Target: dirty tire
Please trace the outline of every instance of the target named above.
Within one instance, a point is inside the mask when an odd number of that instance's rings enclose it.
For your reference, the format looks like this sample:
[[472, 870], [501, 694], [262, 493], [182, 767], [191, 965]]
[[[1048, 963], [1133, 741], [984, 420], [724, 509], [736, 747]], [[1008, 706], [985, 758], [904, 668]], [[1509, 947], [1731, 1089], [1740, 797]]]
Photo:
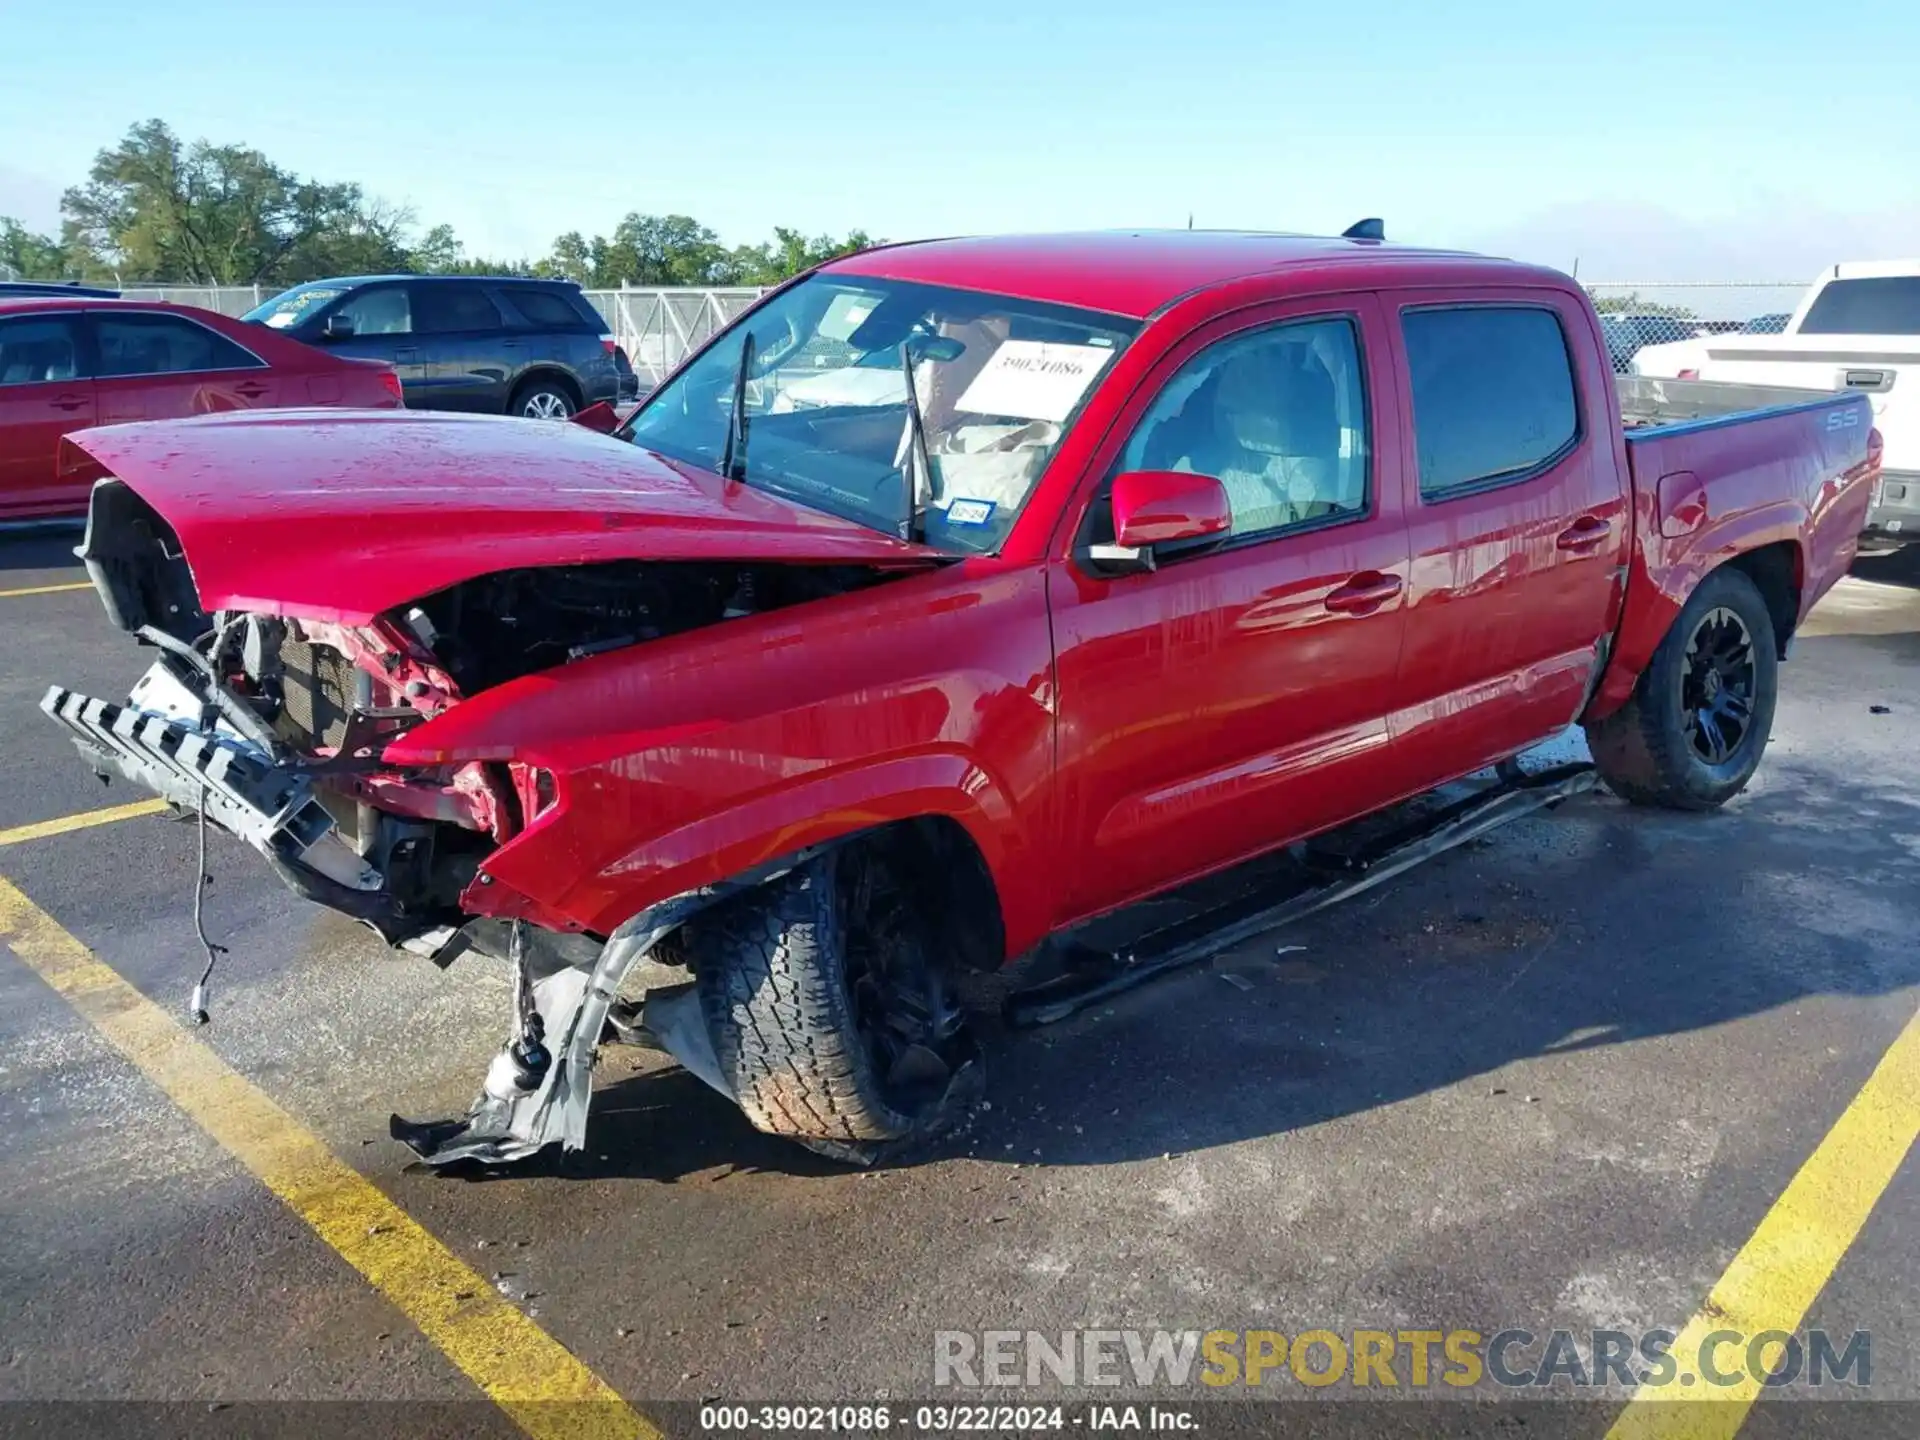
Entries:
[[[1624, 706], [1604, 719], [1584, 727], [1594, 759], [1609, 788], [1632, 803], [1688, 810], [1709, 810], [1723, 804], [1747, 785], [1759, 763], [1769, 738], [1777, 697], [1778, 660], [1775, 633], [1768, 605], [1747, 573], [1723, 567], [1703, 579], [1672, 625]], [[1699, 694], [1688, 679], [1696, 668], [1688, 653], [1704, 625], [1720, 612], [1731, 612], [1749, 637], [1752, 663], [1751, 706], [1746, 728], [1724, 760], [1714, 764], [1696, 748], [1689, 698]]]
[[847, 853], [834, 851], [708, 911], [686, 925], [686, 947], [695, 969], [704, 1014], [720, 1067], [749, 1121], [765, 1132], [789, 1138], [822, 1154], [859, 1164], [905, 1158], [948, 1129], [965, 1110], [978, 1067], [969, 1060], [953, 1085], [909, 1102], [888, 1092], [856, 1010], [848, 979], [848, 916], [840, 870]]

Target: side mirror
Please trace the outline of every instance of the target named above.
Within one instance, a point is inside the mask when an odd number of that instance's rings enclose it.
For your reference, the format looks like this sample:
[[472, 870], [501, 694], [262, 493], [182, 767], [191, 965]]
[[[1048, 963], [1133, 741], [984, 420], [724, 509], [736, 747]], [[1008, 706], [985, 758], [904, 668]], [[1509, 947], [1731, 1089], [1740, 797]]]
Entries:
[[597, 433], [612, 434], [619, 422], [619, 416], [613, 405], [603, 400], [579, 410], [571, 417], [573, 422]]
[[1227, 534], [1232, 527], [1229, 500], [1221, 482], [1212, 476], [1176, 471], [1130, 471], [1117, 476], [1110, 487], [1114, 543], [1091, 546], [1091, 558], [1106, 567], [1130, 570], [1152, 570], [1154, 546]]
[[327, 317], [321, 333], [324, 338], [336, 340], [353, 338], [357, 332], [353, 317], [344, 313], [337, 312]]

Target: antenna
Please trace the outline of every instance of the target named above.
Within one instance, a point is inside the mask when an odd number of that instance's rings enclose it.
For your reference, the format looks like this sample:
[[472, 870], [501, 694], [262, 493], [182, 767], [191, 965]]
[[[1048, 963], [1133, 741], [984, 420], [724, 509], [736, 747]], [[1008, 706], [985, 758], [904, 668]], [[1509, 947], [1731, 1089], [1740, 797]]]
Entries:
[[1193, 216], [1192, 212], [1189, 212], [1187, 223], [1187, 228], [1190, 232], [1193, 228]]
[[1384, 222], [1381, 218], [1367, 218], [1357, 222], [1341, 233], [1341, 238], [1370, 241], [1385, 241]]

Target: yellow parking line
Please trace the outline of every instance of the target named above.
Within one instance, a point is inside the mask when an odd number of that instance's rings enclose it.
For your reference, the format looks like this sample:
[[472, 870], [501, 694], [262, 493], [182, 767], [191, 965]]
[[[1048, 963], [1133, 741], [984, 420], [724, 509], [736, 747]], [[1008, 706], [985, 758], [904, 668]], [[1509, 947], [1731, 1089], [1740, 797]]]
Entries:
[[0, 831], [0, 847], [4, 847], [143, 816], [161, 813], [167, 809], [166, 802], [158, 798], [89, 811]]
[[[1678, 1375], [1703, 1376], [1701, 1345], [1714, 1331], [1738, 1331], [1743, 1341], [1768, 1331], [1795, 1332], [1920, 1134], [1920, 1014], [1916, 1014], [1885, 1054], [1871, 1076], [1783, 1192], [1670, 1349]], [[1739, 1429], [1762, 1388], [1758, 1378], [1745, 1376], [1733, 1386], [1641, 1386], [1608, 1433], [1608, 1440], [1729, 1440]], [[1722, 1373], [1737, 1366], [1723, 1353]]]
[[363, 1176], [334, 1156], [320, 1140], [81, 944], [8, 882], [0, 878], [0, 942], [14, 952], [205, 1131], [246, 1167], [408, 1318], [528, 1434], [542, 1440], [600, 1440], [600, 1436], [662, 1440], [662, 1434], [585, 1365], [513, 1305]]
[[4, 590], [0, 590], [0, 599], [15, 598], [76, 591], [94, 588], [91, 581], [82, 581]]

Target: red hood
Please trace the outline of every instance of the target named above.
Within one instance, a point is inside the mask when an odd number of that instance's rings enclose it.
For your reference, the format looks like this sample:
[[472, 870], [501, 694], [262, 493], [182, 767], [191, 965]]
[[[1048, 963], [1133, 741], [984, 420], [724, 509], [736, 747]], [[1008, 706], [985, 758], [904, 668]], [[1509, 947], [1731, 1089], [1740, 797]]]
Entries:
[[174, 528], [205, 608], [250, 610], [351, 624], [464, 580], [507, 569], [630, 559], [915, 564], [939, 559], [939, 553], [688, 467], [574, 425], [453, 414], [331, 410], [230, 413], [85, 430], [67, 440], [144, 498]]

